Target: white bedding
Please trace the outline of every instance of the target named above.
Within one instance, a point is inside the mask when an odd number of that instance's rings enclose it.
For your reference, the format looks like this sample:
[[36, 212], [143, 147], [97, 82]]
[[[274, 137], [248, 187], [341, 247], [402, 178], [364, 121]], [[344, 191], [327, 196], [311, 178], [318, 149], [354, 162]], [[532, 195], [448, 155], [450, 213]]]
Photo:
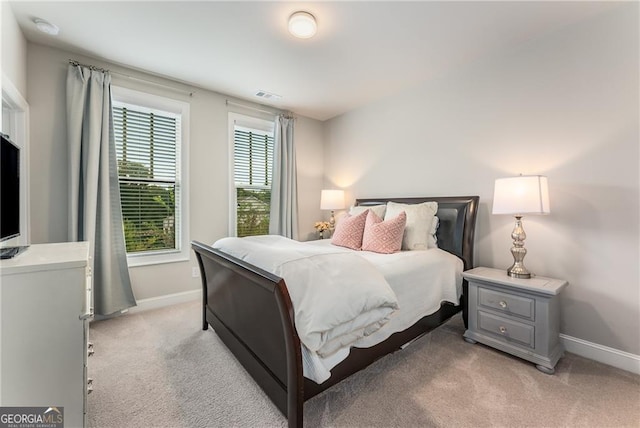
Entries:
[[285, 279], [295, 312], [296, 328], [301, 341], [307, 349], [321, 357], [332, 355], [338, 350], [377, 330], [388, 321], [391, 313], [397, 309], [397, 299], [384, 277], [371, 263], [355, 254], [335, 250], [329, 247], [316, 249], [280, 236], [258, 236], [243, 238], [223, 238], [212, 246]]
[[[331, 356], [322, 357], [303, 351], [304, 376], [321, 384], [330, 377], [330, 370], [346, 358], [349, 354], [351, 346], [365, 348], [373, 346], [383, 341], [396, 332], [403, 331], [425, 316], [436, 312], [444, 301], [459, 304], [459, 297], [462, 293], [462, 281], [463, 263], [461, 259], [441, 249], [434, 248], [420, 251], [404, 251], [392, 254], [381, 254], [365, 251], [342, 250], [354, 253], [373, 263], [383, 275], [397, 296], [399, 309], [392, 314], [388, 323], [376, 332], [357, 341], [350, 346], [339, 350]], [[307, 246], [321, 252], [336, 247], [330, 244], [330, 240], [304, 242]]]
[[[217, 241], [214, 246], [238, 258], [285, 278], [296, 312], [296, 328], [303, 344], [302, 351], [304, 376], [320, 384], [331, 376], [330, 370], [347, 357], [352, 346], [366, 348], [381, 342], [394, 333], [408, 328], [421, 318], [437, 311], [444, 300], [458, 305], [462, 290], [462, 280], [463, 262], [458, 257], [437, 248], [419, 251], [404, 251], [392, 254], [381, 254], [365, 251], [356, 251], [332, 245], [328, 239], [301, 243], [276, 236], [262, 236], [242, 239], [228, 238]], [[317, 292], [313, 297], [306, 297], [303, 303], [305, 310], [320, 305], [335, 305], [338, 300], [330, 293], [344, 290], [345, 286], [329, 280], [335, 288], [333, 292], [326, 287], [328, 262], [341, 264], [343, 271], [366, 270], [365, 277], [380, 287], [379, 282], [367, 266], [373, 265], [391, 289], [400, 309], [383, 314], [372, 314], [350, 324], [328, 320], [298, 321], [298, 313], [301, 307], [294, 297], [301, 286], [309, 280]], [[311, 326], [316, 321], [321, 325], [325, 322], [340, 326], [335, 333], [323, 335]], [[250, 241], [258, 242], [265, 251], [251, 251]], [[353, 286], [362, 285], [356, 276], [348, 275]], [[305, 260], [288, 266], [292, 260]]]
[[[400, 309], [391, 315], [391, 320], [378, 335], [369, 336], [357, 342], [356, 347], [369, 347], [381, 342], [395, 332], [403, 330], [412, 325], [421, 318], [437, 311], [444, 300], [459, 305], [459, 297], [462, 293], [462, 274], [464, 267], [462, 260], [451, 253], [434, 248], [429, 250], [411, 251], [404, 251], [392, 254], [380, 254], [372, 252], [347, 250], [371, 262], [383, 275], [397, 296]], [[322, 251], [326, 248], [335, 248], [328, 240], [309, 241], [304, 244]]]

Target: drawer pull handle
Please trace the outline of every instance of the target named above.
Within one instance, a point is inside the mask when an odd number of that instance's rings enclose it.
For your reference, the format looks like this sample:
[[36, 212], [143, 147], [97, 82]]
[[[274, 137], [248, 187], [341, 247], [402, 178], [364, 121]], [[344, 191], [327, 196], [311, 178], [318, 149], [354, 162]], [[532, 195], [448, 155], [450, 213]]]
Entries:
[[507, 332], [507, 328], [503, 326], [500, 326], [499, 329], [500, 333], [505, 334]]
[[505, 308], [507, 308], [507, 303], [504, 301], [500, 301], [499, 303], [500, 307], [504, 309]]

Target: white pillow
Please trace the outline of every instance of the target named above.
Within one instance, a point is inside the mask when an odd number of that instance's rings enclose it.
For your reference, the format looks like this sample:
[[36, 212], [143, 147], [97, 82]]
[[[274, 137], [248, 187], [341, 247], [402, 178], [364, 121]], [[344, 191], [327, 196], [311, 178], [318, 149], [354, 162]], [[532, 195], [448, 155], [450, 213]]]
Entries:
[[349, 213], [351, 215], [357, 215], [367, 210], [368, 209], [375, 213], [379, 217], [382, 219], [385, 219], [386, 205], [377, 205], [373, 206], [351, 206]]
[[439, 224], [439, 218], [435, 215], [432, 225], [427, 241], [427, 247], [430, 248], [438, 248], [437, 242], [437, 238], [436, 234]]
[[388, 202], [385, 215], [385, 220], [393, 218], [403, 211], [406, 213], [406, 225], [403, 238], [402, 247], [403, 250], [425, 250], [429, 248], [429, 236], [433, 236], [432, 232], [435, 215], [437, 212], [438, 206], [437, 202], [426, 202], [418, 204], [404, 204], [392, 202]]

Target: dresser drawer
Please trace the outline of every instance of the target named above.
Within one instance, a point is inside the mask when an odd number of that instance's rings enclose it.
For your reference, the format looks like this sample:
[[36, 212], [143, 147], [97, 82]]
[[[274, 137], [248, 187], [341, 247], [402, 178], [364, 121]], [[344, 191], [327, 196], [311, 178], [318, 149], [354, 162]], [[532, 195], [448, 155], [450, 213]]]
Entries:
[[479, 305], [499, 311], [506, 314], [518, 316], [535, 322], [535, 300], [532, 298], [525, 297], [478, 286], [478, 301]]
[[534, 336], [535, 330], [534, 326], [522, 323], [517, 321], [504, 318], [482, 311], [477, 311], [479, 329], [502, 337], [508, 340], [514, 342], [527, 346], [533, 349], [535, 346]]

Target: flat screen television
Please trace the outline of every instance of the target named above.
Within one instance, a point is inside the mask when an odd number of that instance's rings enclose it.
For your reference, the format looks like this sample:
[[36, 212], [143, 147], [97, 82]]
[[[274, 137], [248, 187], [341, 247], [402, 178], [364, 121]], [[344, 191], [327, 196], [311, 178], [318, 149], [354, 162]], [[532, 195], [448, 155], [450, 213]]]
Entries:
[[1, 138], [0, 155], [0, 241], [4, 241], [15, 237], [20, 234], [20, 148], [9, 140], [8, 136], [0, 133]]

